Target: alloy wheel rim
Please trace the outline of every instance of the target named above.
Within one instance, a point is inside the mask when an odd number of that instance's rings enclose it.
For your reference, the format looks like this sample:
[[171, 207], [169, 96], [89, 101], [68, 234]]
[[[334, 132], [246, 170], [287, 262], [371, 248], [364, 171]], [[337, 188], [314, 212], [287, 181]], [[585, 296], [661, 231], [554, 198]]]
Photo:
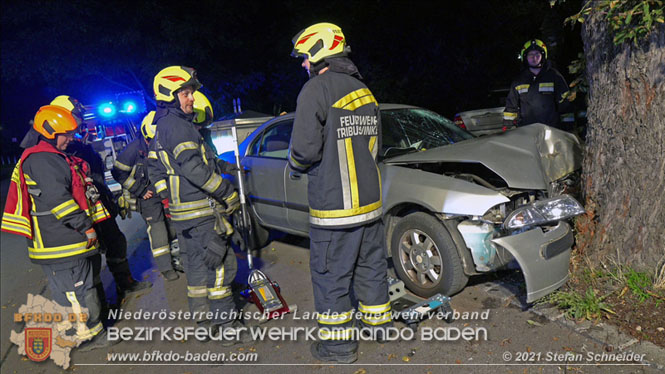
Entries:
[[410, 279], [419, 286], [425, 288], [432, 288], [438, 283], [441, 277], [442, 267], [442, 259], [440, 251], [430, 236], [418, 229], [409, 229], [401, 236], [399, 244], [399, 257], [400, 265]]

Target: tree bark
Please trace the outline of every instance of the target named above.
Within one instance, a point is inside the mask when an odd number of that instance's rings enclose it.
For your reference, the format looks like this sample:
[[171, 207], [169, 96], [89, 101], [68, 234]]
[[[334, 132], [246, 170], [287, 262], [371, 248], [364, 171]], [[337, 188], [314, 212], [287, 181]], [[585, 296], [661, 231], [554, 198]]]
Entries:
[[589, 89], [587, 143], [582, 179], [587, 214], [577, 221], [578, 234], [578, 249], [595, 264], [608, 260], [619, 265], [629, 265], [637, 269], [655, 271], [657, 263], [665, 258], [665, 28], [662, 24], [637, 46], [629, 42], [615, 46], [602, 14], [595, 12], [583, 24], [582, 31]]

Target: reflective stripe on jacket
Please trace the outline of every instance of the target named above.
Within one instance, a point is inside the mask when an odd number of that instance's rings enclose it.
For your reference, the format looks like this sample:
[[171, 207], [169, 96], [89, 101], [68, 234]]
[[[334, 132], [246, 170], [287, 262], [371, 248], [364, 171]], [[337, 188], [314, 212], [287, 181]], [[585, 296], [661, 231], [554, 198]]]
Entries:
[[[233, 193], [234, 189], [228, 180], [223, 179], [219, 169], [217, 156], [207, 145], [198, 131], [191, 122], [192, 115], [186, 115], [179, 109], [161, 107], [158, 111], [155, 118], [157, 128], [155, 136], [151, 142], [149, 156], [149, 171], [151, 180], [155, 180], [155, 186], [159, 185], [157, 193], [162, 193], [165, 186], [169, 193], [169, 207], [172, 221], [185, 221], [208, 216], [213, 216], [214, 212], [209, 202], [209, 196], [222, 208], [224, 199]], [[160, 165], [156, 165], [155, 160], [158, 160]]]
[[380, 116], [377, 102], [370, 90], [359, 80], [346, 73], [328, 71], [309, 80], [299, 94], [289, 154], [289, 163], [294, 169], [308, 172], [308, 197], [310, 209], [310, 224], [317, 227], [328, 228], [350, 227], [365, 224], [381, 217], [382, 211], [380, 174], [375, 161], [378, 144], [376, 140], [380, 135]]
[[82, 177], [71, 163], [71, 159], [44, 141], [25, 151], [13, 172], [10, 190], [2, 221], [2, 230], [26, 236], [29, 240], [28, 253], [32, 263], [51, 263], [69, 261], [74, 258], [89, 256], [96, 253], [96, 247], [86, 248], [87, 241], [85, 231], [93, 226], [91, 218], [101, 218], [107, 215], [106, 211], [100, 203], [89, 208], [83, 185], [76, 179]]

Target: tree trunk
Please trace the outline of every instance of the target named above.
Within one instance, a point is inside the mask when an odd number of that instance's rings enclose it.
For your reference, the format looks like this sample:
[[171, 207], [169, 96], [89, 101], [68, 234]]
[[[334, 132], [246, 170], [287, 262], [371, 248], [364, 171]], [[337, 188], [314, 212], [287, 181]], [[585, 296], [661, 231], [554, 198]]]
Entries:
[[628, 42], [615, 46], [602, 14], [595, 12], [583, 24], [582, 33], [589, 86], [587, 145], [583, 171], [583, 185], [587, 215], [578, 220], [578, 249], [595, 264], [609, 261], [621, 265], [629, 265], [637, 269], [655, 271], [657, 263], [665, 258], [665, 28], [662, 24], [645, 40], [640, 41], [638, 46]]

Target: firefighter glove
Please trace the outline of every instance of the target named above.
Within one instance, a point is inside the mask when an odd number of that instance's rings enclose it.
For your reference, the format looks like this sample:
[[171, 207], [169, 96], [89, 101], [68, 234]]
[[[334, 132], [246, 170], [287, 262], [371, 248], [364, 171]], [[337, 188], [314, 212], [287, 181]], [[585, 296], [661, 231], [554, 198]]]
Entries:
[[230, 238], [232, 243], [236, 245], [243, 251], [246, 249], [246, 246], [242, 236], [238, 230], [234, 230], [234, 231]]
[[85, 234], [87, 239], [87, 243], [86, 248], [90, 248], [96, 245], [98, 242], [97, 234], [94, 228], [91, 227], [91, 228], [85, 231]]
[[160, 202], [162, 203], [165, 216], [166, 217], [170, 219], [171, 217], [169, 206], [169, 201], [167, 197]]
[[218, 159], [217, 165], [220, 170], [221, 168], [221, 173], [225, 174], [234, 175], [236, 174], [239, 169], [238, 168], [235, 164], [231, 163], [221, 160]]
[[225, 213], [226, 215], [230, 215], [238, 209], [240, 205], [239, 196], [236, 190], [231, 195], [224, 198], [224, 202], [226, 205]]
[[129, 201], [124, 197], [126, 196], [121, 195], [118, 199], [117, 204], [119, 208], [119, 212], [118, 213], [121, 217], [123, 219], [127, 218], [131, 218], [131, 211]]
[[220, 266], [222, 263], [227, 251], [226, 245], [222, 242], [221, 237], [217, 236], [208, 243], [206, 251], [204, 253], [204, 262], [207, 267], [211, 269], [214, 269]]

